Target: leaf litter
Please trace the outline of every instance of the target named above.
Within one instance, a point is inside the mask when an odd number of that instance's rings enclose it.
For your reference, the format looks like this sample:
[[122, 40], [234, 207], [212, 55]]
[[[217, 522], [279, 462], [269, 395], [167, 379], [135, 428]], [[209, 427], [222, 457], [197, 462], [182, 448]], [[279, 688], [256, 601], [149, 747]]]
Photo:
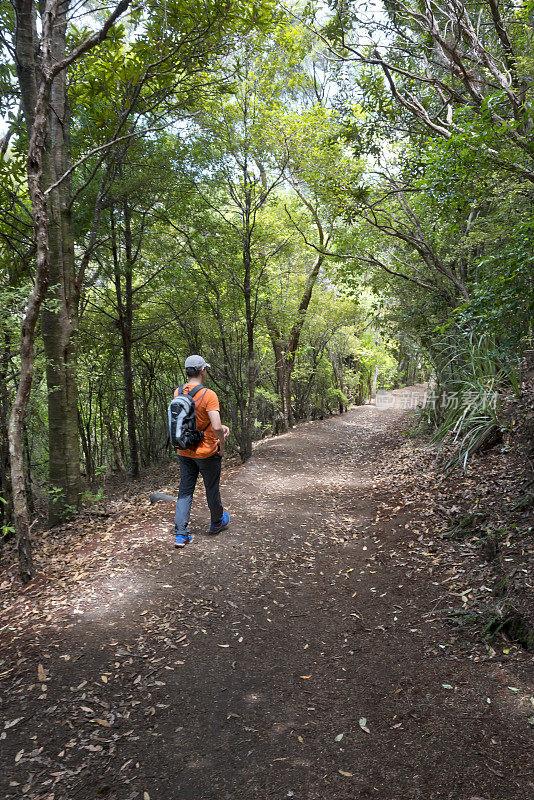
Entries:
[[[492, 584], [486, 573], [480, 583], [466, 567], [476, 552], [468, 539], [460, 542], [436, 535], [449, 524], [447, 504], [460, 510], [476, 496], [476, 487], [467, 481], [468, 494], [451, 503], [447, 493], [463, 491], [459, 482], [447, 488], [433, 473], [428, 483], [428, 457], [410, 443], [391, 453], [387, 463], [377, 465], [373, 491], [378, 512], [364, 525], [350, 470], [362, 460], [347, 461], [346, 473], [338, 463], [336, 480], [317, 485], [317, 523], [305, 522], [306, 537], [290, 531], [284, 543], [259, 547], [253, 538], [232, 557], [232, 569], [237, 567], [247, 603], [239, 598], [240, 586], [232, 586], [232, 605], [226, 602], [229, 587], [219, 578], [210, 583], [207, 566], [224, 558], [224, 539], [183, 554], [180, 563], [180, 595], [176, 601], [175, 561], [162, 522], [164, 510], [148, 508], [143, 496], [127, 493], [111, 510], [111, 523], [103, 528], [101, 520], [81, 519], [45, 536], [35, 555], [40, 571], [35, 583], [22, 592], [10, 572], [3, 581], [4, 633], [8, 632], [14, 658], [0, 662], [0, 681], [10, 700], [12, 725], [3, 729], [10, 737], [25, 731], [27, 714], [33, 712], [39, 737], [61, 719], [65, 734], [56, 755], [48, 754], [44, 744], [13, 741], [13, 764], [49, 762], [48, 776], [35, 777], [25, 793], [29, 799], [53, 785], [71, 786], [104, 752], [112, 765], [121, 747], [137, 748], [140, 736], [162, 742], [161, 722], [175, 701], [158, 674], [195, 675], [189, 664], [188, 651], [197, 647], [198, 637], [211, 639], [211, 658], [221, 671], [241, 668], [224, 653], [231, 647], [217, 636], [230, 620], [249, 642], [260, 641], [279, 614], [296, 613], [295, 625], [306, 624], [308, 610], [292, 609], [292, 599], [304, 586], [317, 584], [318, 602], [312, 613], [338, 615], [347, 628], [336, 649], [318, 643], [313, 625], [303, 631], [307, 663], [294, 666], [293, 676], [308, 668], [298, 689], [311, 705], [335, 685], [337, 694], [358, 691], [351, 672], [362, 667], [357, 654], [378, 636], [394, 647], [395, 626], [404, 625], [427, 660], [433, 659], [442, 683], [453, 680], [464, 661], [491, 662], [504, 673], [495, 679], [493, 695], [500, 704], [499, 686], [511, 686], [510, 697], [522, 702], [525, 684], [512, 677], [509, 666], [522, 655], [515, 647], [498, 659], [477, 642], [467, 644], [459, 632], [437, 641], [426, 640], [422, 626], [434, 627], [449, 596], [468, 607], [481, 601], [481, 585]], [[415, 728], [426, 712], [417, 700], [417, 682], [408, 677], [390, 692], [396, 698], [398, 717], [384, 715], [384, 725], [398, 736]], [[424, 577], [443, 589], [425, 619], [411, 620], [412, 586]], [[103, 618], [101, 650], [94, 670], [87, 659], [92, 650], [76, 633], [76, 616], [93, 623]], [[296, 738], [322, 764], [324, 735], [317, 729], [320, 714]], [[117, 765], [126, 786], [133, 780], [138, 789], [142, 776], [135, 751]], [[136, 613], [135, 635], [123, 635], [119, 613]], [[358, 600], [370, 577], [377, 596], [373, 606]], [[322, 577], [319, 572], [327, 570], [325, 554], [340, 550], [336, 569]], [[251, 700], [251, 705], [238, 706], [239, 715], [225, 714], [232, 721], [251, 714], [259, 700]], [[399, 577], [385, 587], [378, 579], [385, 568]], [[332, 604], [327, 593], [344, 591], [352, 607], [339, 599]], [[353, 726], [371, 734], [366, 717], [355, 718]], [[383, 531], [392, 526], [396, 535], [384, 546]], [[505, 553], [514, 552], [514, 536], [505, 538]], [[381, 726], [376, 727], [366, 747], [375, 747]], [[474, 698], [459, 682], [458, 699]], [[352, 557], [352, 543], [359, 543], [362, 559]], [[250, 738], [259, 727], [247, 724], [242, 728]], [[353, 746], [349, 735], [334, 752]], [[326, 686], [321, 659], [330, 665]], [[336, 770], [343, 778], [355, 777], [349, 769]], [[342, 742], [334, 728], [329, 741]], [[292, 761], [286, 754], [271, 761]], [[226, 642], [236, 641], [222, 630]], [[259, 521], [268, 509], [259, 509]], [[486, 692], [480, 692], [486, 708]], [[269, 477], [275, 487], [279, 478]]]

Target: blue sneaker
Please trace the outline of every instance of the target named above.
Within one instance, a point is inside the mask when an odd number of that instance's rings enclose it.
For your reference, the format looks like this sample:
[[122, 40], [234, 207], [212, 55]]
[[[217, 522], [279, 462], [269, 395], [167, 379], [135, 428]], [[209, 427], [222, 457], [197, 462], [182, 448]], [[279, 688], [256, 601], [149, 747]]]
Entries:
[[230, 519], [228, 512], [224, 512], [220, 523], [217, 524], [211, 523], [209, 531], [210, 534], [217, 534], [221, 531], [228, 527]]
[[193, 541], [193, 536], [189, 532], [185, 531], [186, 532], [180, 532], [176, 534], [175, 539], [175, 548], [181, 548], [192, 541]]

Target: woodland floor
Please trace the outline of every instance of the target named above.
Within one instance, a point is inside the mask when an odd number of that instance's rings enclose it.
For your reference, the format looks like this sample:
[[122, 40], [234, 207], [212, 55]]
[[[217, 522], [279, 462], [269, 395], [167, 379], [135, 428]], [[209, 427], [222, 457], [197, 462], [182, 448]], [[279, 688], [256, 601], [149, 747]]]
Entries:
[[109, 506], [105, 516], [88, 517], [40, 538], [36, 554], [39, 570], [36, 580], [23, 591], [8, 570], [2, 583], [5, 605], [0, 624], [3, 646], [0, 681], [3, 720], [0, 798], [143, 800], [352, 800], [360, 797], [392, 800], [526, 800], [534, 795], [532, 755], [531, 655], [502, 641], [492, 648], [464, 628], [454, 627], [439, 612], [449, 591], [466, 607], [473, 588], [462, 579], [459, 557], [435, 536], [433, 512], [416, 486], [411, 500], [399, 494], [390, 470], [405, 439], [408, 412], [365, 405], [333, 419], [300, 425], [287, 435], [262, 442], [247, 465], [226, 469], [222, 497], [231, 515], [231, 527], [217, 538], [207, 536], [207, 511], [199, 488], [193, 516], [194, 542], [183, 551], [173, 550], [171, 505], [147, 503], [150, 491], [176, 491], [176, 467], [133, 487]]

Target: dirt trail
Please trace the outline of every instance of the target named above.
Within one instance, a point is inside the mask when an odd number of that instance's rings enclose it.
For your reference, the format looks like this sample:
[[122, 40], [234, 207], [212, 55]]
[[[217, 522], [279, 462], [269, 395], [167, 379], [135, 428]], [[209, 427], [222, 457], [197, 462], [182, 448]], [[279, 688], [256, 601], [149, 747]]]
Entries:
[[[400, 441], [407, 412], [364, 406], [332, 419], [299, 426], [289, 434], [261, 443], [250, 462], [227, 475], [222, 496], [231, 515], [231, 529], [215, 538], [205, 536], [207, 512], [199, 491], [191, 524], [196, 540], [182, 552], [172, 550], [172, 507], [160, 504], [150, 509], [144, 497], [133, 522], [131, 515], [94, 545], [104, 555], [114, 543], [114, 556], [81, 587], [61, 587], [72, 599], [68, 609], [33, 622], [32, 636], [16, 640], [17, 668], [2, 673], [4, 714], [9, 726], [3, 741], [1, 797], [44, 799], [173, 800], [350, 800], [369, 797], [384, 800], [525, 800], [534, 793], [532, 765], [528, 762], [529, 727], [513, 687], [525, 691], [519, 679], [451, 633], [433, 614], [440, 580], [428, 570], [429, 558], [415, 557], [409, 515], [404, 511], [390, 522], [374, 522], [381, 493], [373, 490], [373, 479]], [[48, 612], [55, 588], [46, 586]], [[172, 484], [152, 489], [173, 490]]]

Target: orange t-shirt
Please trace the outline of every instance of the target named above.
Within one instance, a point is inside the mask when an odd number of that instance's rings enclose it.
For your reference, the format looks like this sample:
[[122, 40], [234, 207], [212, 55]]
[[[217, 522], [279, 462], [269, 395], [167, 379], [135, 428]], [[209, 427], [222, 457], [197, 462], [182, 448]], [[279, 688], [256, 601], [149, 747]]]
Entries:
[[[178, 450], [179, 455], [196, 458], [206, 458], [215, 454], [218, 449], [218, 440], [213, 431], [209, 418], [208, 411], [219, 410], [219, 403], [217, 395], [214, 391], [208, 388], [202, 387], [202, 389], [196, 393], [193, 399], [195, 405], [197, 428], [200, 431], [204, 430], [204, 436], [202, 440], [195, 449]], [[191, 389], [197, 384], [186, 383], [183, 388], [184, 394], [188, 394]], [[180, 389], [176, 389], [174, 393], [175, 398], [178, 394]]]

